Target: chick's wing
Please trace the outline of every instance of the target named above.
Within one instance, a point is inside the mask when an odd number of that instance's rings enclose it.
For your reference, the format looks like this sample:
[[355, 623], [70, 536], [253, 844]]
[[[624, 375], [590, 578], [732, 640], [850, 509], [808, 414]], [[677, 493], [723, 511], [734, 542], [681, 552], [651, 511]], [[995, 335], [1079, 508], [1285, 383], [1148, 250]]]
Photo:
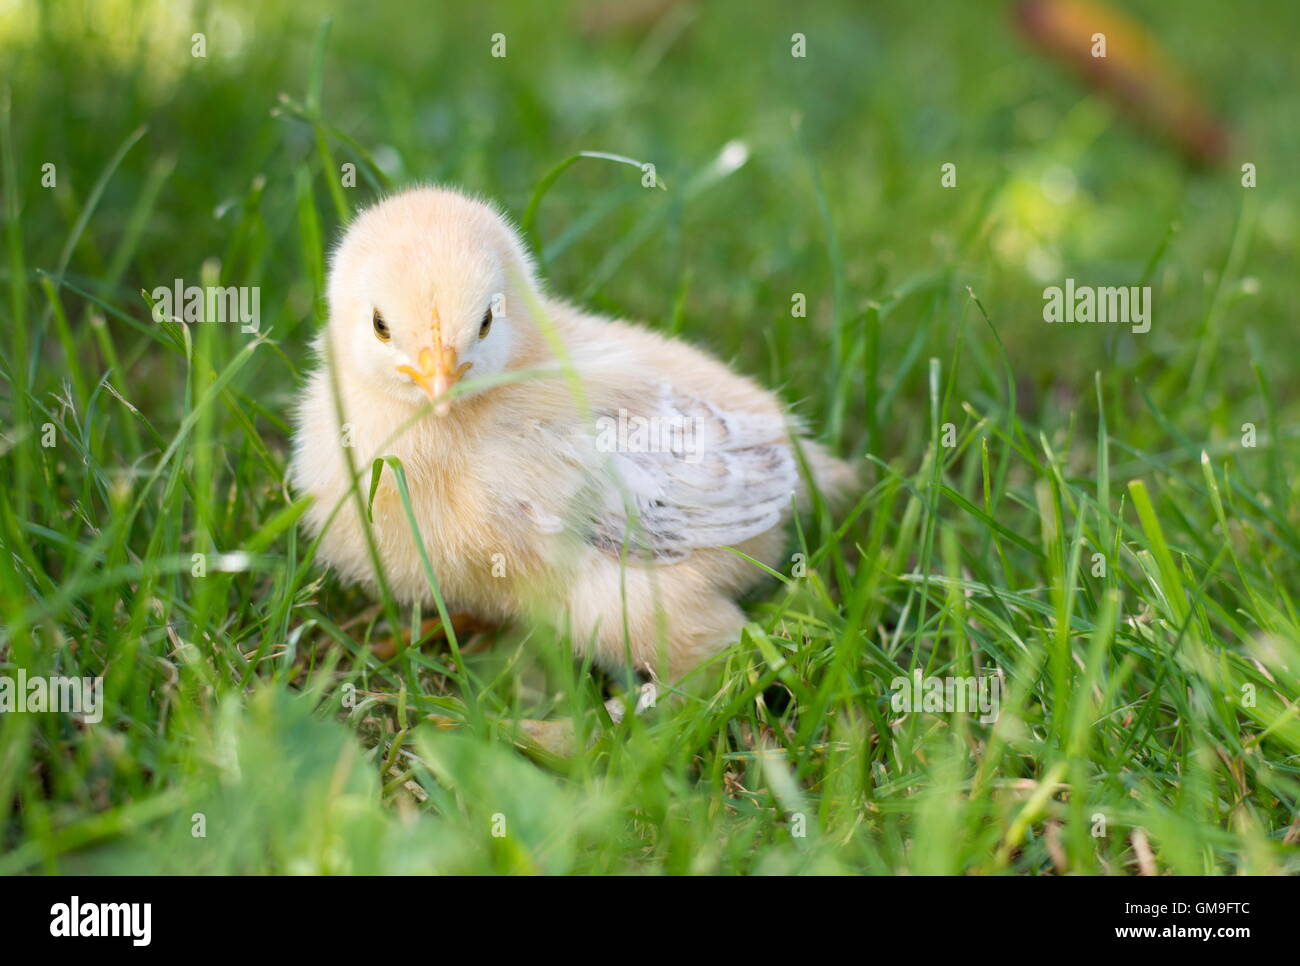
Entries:
[[708, 400], [664, 384], [651, 404], [633, 413], [623, 408], [596, 412], [597, 491], [590, 515], [588, 541], [615, 556], [626, 546], [634, 559], [648, 557], [659, 563], [684, 560], [696, 549], [739, 544], [780, 524], [798, 481], [796, 466], [782, 418], [776, 414], [728, 411]]

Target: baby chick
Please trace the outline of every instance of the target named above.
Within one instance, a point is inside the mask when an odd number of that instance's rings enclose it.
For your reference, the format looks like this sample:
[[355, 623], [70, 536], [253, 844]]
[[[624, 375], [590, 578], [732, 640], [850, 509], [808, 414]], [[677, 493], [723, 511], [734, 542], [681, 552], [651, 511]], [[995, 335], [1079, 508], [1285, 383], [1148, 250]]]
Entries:
[[[449, 610], [495, 624], [540, 618], [568, 631], [575, 647], [609, 669], [629, 666], [675, 681], [736, 639], [745, 619], [734, 599], [762, 577], [762, 570], [728, 548], [780, 569], [793, 498], [806, 497], [785, 414], [775, 396], [698, 349], [631, 324], [593, 315], [544, 293], [529, 254], [511, 224], [495, 208], [449, 189], [421, 187], [389, 197], [358, 216], [332, 255], [328, 292], [330, 320], [315, 346], [322, 362], [310, 378], [298, 409], [291, 473], [294, 489], [315, 498], [304, 519], [310, 534], [322, 534], [318, 556], [349, 580], [377, 587], [349, 472], [347, 445], [366, 499], [373, 459], [395, 455], [403, 465], [420, 537]], [[370, 509], [378, 555], [395, 596], [407, 603], [433, 600], [425, 568], [392, 473], [385, 469]], [[854, 486], [853, 470], [809, 439], [799, 441], [817, 488], [832, 500]]]

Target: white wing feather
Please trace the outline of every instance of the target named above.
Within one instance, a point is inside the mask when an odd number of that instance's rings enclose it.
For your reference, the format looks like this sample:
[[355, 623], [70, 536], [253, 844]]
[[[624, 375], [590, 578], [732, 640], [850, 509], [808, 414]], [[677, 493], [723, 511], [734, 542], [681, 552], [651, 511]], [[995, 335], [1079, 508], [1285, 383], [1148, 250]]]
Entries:
[[[780, 524], [798, 480], [794, 456], [786, 440], [786, 428], [779, 416], [725, 411], [705, 400], [663, 387], [645, 433], [606, 434], [598, 440], [599, 492], [591, 519], [590, 542], [615, 555], [626, 545], [637, 556], [647, 554], [660, 563], [686, 559], [696, 549], [739, 544]], [[608, 428], [617, 417], [602, 413], [597, 424]]]

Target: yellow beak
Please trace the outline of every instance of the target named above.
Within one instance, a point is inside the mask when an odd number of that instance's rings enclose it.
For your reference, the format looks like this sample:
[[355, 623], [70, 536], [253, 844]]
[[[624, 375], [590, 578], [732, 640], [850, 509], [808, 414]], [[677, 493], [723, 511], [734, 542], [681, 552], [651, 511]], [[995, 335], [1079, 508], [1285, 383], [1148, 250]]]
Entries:
[[449, 401], [442, 398], [472, 366], [472, 362], [458, 365], [458, 350], [442, 344], [439, 319], [435, 310], [433, 325], [433, 347], [421, 347], [418, 356], [418, 368], [406, 365], [396, 367], [398, 372], [408, 375], [425, 393], [435, 405], [435, 413], [442, 416], [449, 410]]

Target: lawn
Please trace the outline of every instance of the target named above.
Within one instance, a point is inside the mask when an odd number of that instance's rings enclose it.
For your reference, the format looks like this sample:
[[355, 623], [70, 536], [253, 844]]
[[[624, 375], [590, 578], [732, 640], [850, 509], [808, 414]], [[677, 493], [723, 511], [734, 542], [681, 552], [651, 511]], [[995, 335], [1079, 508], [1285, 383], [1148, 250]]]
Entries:
[[[35, 1], [0, 4], [0, 178], [5, 235], [0, 275], [0, 669], [4, 676], [103, 678], [102, 721], [61, 713], [0, 713], [0, 873], [465, 873], [1276, 874], [1300, 869], [1300, 360], [1296, 111], [1300, 6], [1127, 2], [1233, 136], [1222, 163], [1198, 167], [1024, 39], [1006, 2], [390, 3]], [[628, 683], [573, 661], [568, 642], [536, 627], [393, 647], [394, 634], [430, 615], [370, 598], [318, 565], [286, 477], [293, 409], [322, 322], [328, 252], [351, 216], [388, 190], [417, 182], [451, 183], [499, 201], [524, 227], [553, 292], [701, 345], [776, 391], [832, 449], [861, 466], [863, 486], [843, 510], [818, 505], [790, 529], [790, 565], [743, 601], [751, 623], [715, 667], [716, 681], [614, 725], [601, 706]], [[1045, 288], [1077, 285], [1150, 288], [1150, 328], [1044, 321]], [[260, 325], [153, 320], [154, 291], [184, 284], [257, 287]], [[998, 682], [997, 715], [898, 707], [913, 675]], [[606, 152], [652, 165], [665, 190], [647, 190], [641, 169], [579, 152]], [[520, 720], [574, 723], [567, 748]]]

